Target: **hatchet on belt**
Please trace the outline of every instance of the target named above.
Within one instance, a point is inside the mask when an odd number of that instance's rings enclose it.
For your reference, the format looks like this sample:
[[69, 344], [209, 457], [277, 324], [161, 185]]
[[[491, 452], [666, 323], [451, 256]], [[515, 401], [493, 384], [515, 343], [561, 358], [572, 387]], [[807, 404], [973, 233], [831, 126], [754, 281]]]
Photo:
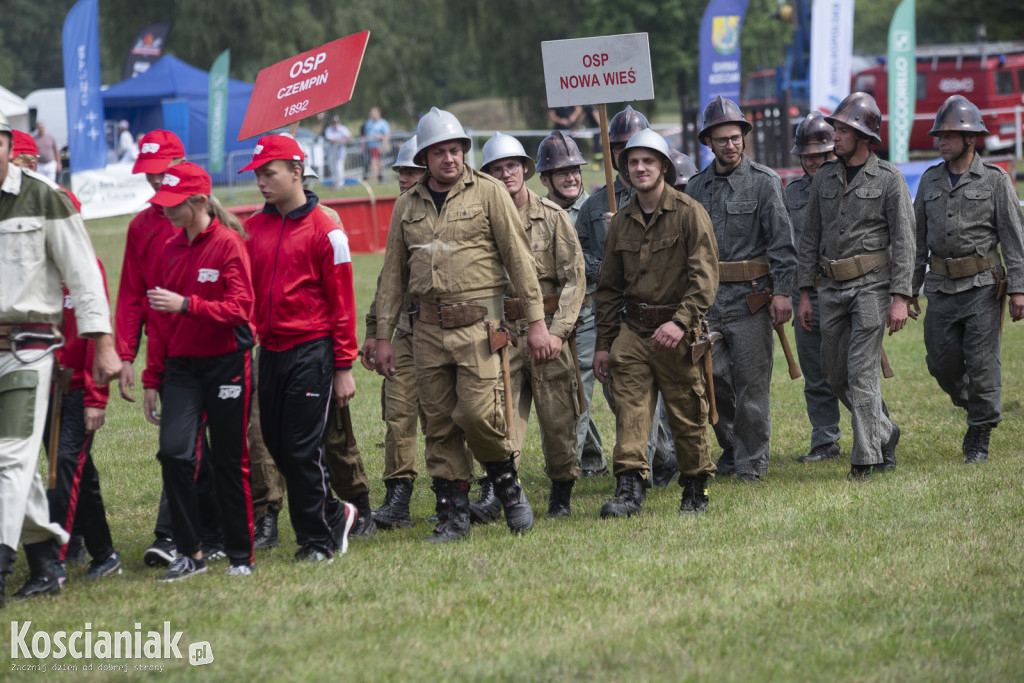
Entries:
[[709, 420], [710, 424], [716, 424], [718, 420], [714, 389], [713, 378], [712, 348], [715, 342], [722, 337], [721, 333], [710, 330], [707, 322], [703, 320], [701, 333], [691, 345], [691, 360], [696, 365], [703, 357], [706, 380], [706, 392], [709, 402]]
[[[790, 378], [795, 379], [801, 377], [800, 369], [795, 359], [785, 331], [785, 322], [772, 325], [778, 337], [786, 359]], [[773, 293], [771, 286], [759, 290], [756, 281], [752, 280], [751, 285], [753, 292], [745, 297], [751, 314], [755, 313], [763, 307], [770, 304]]]
[[51, 400], [52, 404], [49, 426], [49, 437], [47, 445], [48, 472], [47, 481], [47, 489], [56, 489], [57, 469], [57, 459], [60, 440], [60, 433], [63, 397], [69, 392], [74, 369], [62, 366], [55, 358], [53, 372]]
[[510, 366], [508, 347], [514, 344], [514, 338], [506, 327], [488, 321], [487, 325], [489, 346], [492, 353], [498, 352], [501, 358], [504, 398], [504, 407], [506, 427], [506, 438], [511, 441], [515, 441], [515, 421], [512, 400]]

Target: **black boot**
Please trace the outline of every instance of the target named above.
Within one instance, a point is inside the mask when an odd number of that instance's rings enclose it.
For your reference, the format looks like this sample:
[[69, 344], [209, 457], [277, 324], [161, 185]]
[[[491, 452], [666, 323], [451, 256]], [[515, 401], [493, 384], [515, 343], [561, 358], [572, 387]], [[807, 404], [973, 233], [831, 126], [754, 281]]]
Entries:
[[58, 550], [56, 541], [50, 540], [24, 546], [27, 560], [30, 570], [30, 575], [27, 581], [11, 599], [22, 600], [44, 594], [56, 594], [61, 590], [55, 570], [55, 558]]
[[261, 550], [273, 548], [279, 546], [278, 527], [278, 512], [273, 510], [268, 509], [265, 515], [258, 520], [254, 526], [254, 550]]
[[480, 490], [479, 501], [470, 503], [470, 521], [475, 524], [491, 524], [501, 520], [502, 508], [501, 503], [495, 494], [493, 483], [486, 475], [477, 480]]
[[974, 426], [974, 435], [966, 454], [965, 460], [965, 464], [982, 463], [987, 461], [991, 432], [991, 426]]
[[871, 466], [876, 471], [887, 472], [896, 470], [896, 458], [895, 454], [896, 448], [901, 436], [901, 430], [897, 425], [893, 424], [893, 428], [888, 441], [882, 448], [882, 453], [883, 463]]
[[549, 499], [549, 506], [546, 516], [550, 518], [567, 517], [571, 516], [571, 507], [570, 502], [571, 494], [575, 481], [572, 480], [561, 482], [552, 481]]
[[385, 499], [383, 505], [372, 512], [373, 519], [378, 527], [383, 529], [400, 528], [407, 528], [413, 526], [410, 511], [410, 504], [413, 487], [413, 480], [405, 478], [385, 481], [386, 491]]
[[642, 505], [645, 499], [645, 492], [643, 486], [643, 481], [637, 470], [630, 470], [618, 476], [615, 498], [610, 502], [602, 506], [600, 513], [602, 518], [613, 517], [629, 517], [642, 511]]
[[724, 449], [717, 463], [717, 474], [720, 476], [727, 476], [736, 474], [734, 454], [733, 446], [729, 446]]
[[972, 449], [976, 435], [977, 427], [969, 425], [963, 439], [962, 446], [962, 454], [966, 457]]
[[707, 474], [694, 477], [683, 477], [683, 490], [679, 513], [681, 514], [685, 513], [696, 514], [706, 512], [709, 503], [708, 486], [708, 480], [709, 478]]
[[4, 606], [5, 596], [6, 576], [11, 573], [16, 557], [16, 551], [8, 546], [4, 545], [0, 545], [0, 608]]
[[432, 487], [436, 496], [436, 503], [437, 523], [435, 527], [433, 536], [426, 539], [430, 542], [441, 543], [455, 541], [470, 535], [469, 507], [469, 494], [470, 484], [466, 482], [460, 482], [441, 479], [434, 479]]
[[522, 533], [533, 528], [533, 512], [519, 481], [513, 457], [504, 461], [493, 463], [484, 463], [487, 474], [494, 488], [494, 493], [500, 502], [504, 512], [507, 525], [512, 533]]
[[359, 515], [355, 524], [350, 534], [350, 538], [366, 540], [373, 536], [377, 530], [377, 526], [373, 520], [368, 493], [365, 493], [349, 502], [356, 506]]

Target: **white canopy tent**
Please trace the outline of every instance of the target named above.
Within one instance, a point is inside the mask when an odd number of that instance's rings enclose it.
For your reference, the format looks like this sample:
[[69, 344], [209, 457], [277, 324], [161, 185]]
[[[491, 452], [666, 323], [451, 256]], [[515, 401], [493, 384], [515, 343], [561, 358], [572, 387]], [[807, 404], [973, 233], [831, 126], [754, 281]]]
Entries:
[[0, 86], [0, 110], [4, 115], [12, 128], [28, 132], [29, 120], [29, 108], [25, 100], [2, 86]]

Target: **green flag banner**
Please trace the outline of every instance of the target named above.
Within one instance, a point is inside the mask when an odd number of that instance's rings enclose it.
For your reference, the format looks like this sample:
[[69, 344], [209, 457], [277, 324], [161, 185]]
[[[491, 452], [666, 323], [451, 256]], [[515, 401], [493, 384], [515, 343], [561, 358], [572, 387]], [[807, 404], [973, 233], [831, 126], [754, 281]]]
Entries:
[[230, 64], [230, 50], [225, 50], [217, 58], [211, 68], [209, 75], [208, 116], [208, 170], [211, 175], [224, 172], [224, 149], [227, 114], [229, 70]]
[[888, 114], [889, 150], [890, 160], [895, 163], [904, 163], [908, 161], [909, 143], [915, 115], [916, 81], [916, 60], [915, 9], [914, 0], [902, 0], [894, 13], [889, 32], [887, 68], [888, 88]]

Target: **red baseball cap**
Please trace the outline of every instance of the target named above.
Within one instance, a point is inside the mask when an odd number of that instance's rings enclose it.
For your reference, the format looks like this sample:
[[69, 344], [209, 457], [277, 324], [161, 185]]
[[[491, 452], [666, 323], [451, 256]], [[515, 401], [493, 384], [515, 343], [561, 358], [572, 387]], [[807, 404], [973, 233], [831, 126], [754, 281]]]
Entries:
[[209, 175], [198, 165], [188, 162], [184, 162], [168, 168], [164, 174], [160, 190], [148, 201], [152, 204], [164, 207], [177, 206], [194, 195], [211, 195], [211, 181]]
[[267, 135], [260, 138], [254, 150], [253, 160], [237, 172], [241, 173], [250, 170], [254, 170], [273, 160], [304, 161], [304, 153], [295, 139], [286, 135], [277, 134], [273, 135]]
[[39, 156], [38, 148], [32, 136], [22, 131], [12, 129], [11, 133], [13, 137], [11, 147], [11, 151], [9, 157], [12, 160], [22, 154], [28, 154], [34, 156]]
[[139, 154], [134, 164], [132, 173], [140, 173], [159, 174], [165, 172], [172, 160], [185, 157], [184, 147], [180, 139], [173, 132], [162, 130], [154, 130], [143, 137], [139, 144]]

